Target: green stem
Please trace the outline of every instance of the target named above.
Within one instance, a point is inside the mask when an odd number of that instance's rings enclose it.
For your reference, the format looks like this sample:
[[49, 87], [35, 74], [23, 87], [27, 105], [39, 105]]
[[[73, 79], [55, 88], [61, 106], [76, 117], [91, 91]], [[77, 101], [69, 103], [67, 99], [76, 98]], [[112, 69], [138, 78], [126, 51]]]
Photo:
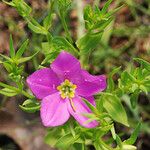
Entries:
[[23, 90], [22, 89], [21, 94], [22, 94], [27, 97], [27, 98], [32, 99], [35, 97], [31, 95], [30, 94]]
[[82, 37], [84, 33], [85, 28], [84, 27], [85, 25], [84, 24], [83, 11], [84, 6], [83, 5], [83, 1], [79, 0], [76, 0], [76, 3], [77, 7], [76, 5], [77, 9], [78, 22], [77, 31], [77, 37], [78, 39]]
[[73, 43], [73, 41], [70, 34], [69, 30], [67, 26], [65, 18], [64, 13], [61, 12], [59, 13], [62, 24], [66, 34], [66, 36], [70, 43]]
[[53, 36], [52, 38], [52, 35], [48, 32], [46, 36], [48, 43], [51, 44], [52, 40]]
[[[83, 10], [84, 6], [83, 5], [83, 1], [79, 0], [76, 0], [77, 14], [78, 19], [77, 34], [77, 38], [79, 39], [84, 35], [84, 31], [85, 27], [84, 29], [85, 24], [84, 26]], [[88, 69], [87, 66], [89, 65], [86, 65], [88, 60], [88, 56], [84, 54], [85, 55], [81, 55], [80, 57], [80, 61], [83, 68]]]
[[86, 145], [82, 144], [82, 150], [85, 150], [85, 146]]

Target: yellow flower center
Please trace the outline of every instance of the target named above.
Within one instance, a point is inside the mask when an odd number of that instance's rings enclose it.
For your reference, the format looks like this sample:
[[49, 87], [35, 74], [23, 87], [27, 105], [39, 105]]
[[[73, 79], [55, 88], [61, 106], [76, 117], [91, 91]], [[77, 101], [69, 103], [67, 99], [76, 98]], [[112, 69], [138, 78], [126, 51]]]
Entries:
[[58, 86], [57, 89], [59, 91], [60, 91], [61, 96], [63, 99], [67, 98], [71, 99], [75, 97], [75, 88], [76, 90], [77, 86], [71, 82], [67, 79], [65, 79], [65, 81]]

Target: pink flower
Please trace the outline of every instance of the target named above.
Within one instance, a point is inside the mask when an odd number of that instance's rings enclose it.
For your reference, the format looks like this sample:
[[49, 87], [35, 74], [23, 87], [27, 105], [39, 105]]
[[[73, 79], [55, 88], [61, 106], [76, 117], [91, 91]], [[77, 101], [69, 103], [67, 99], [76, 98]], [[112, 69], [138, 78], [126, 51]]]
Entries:
[[89, 123], [84, 123], [89, 119], [82, 114], [85, 113], [91, 113], [91, 111], [82, 99], [83, 98], [87, 99], [91, 104], [95, 105], [94, 99], [93, 95], [104, 90], [106, 87], [106, 77], [103, 75], [95, 76], [91, 75], [86, 71], [81, 69], [80, 62], [73, 56], [67, 52], [63, 51], [58, 56], [55, 61], [51, 64], [50, 68], [41, 69], [35, 72], [27, 78], [27, 82], [30, 88], [34, 94], [38, 99], [42, 99], [40, 113], [43, 125], [49, 127], [63, 125], [69, 118], [72, 115], [79, 123], [81, 125], [88, 128], [92, 128], [98, 125], [97, 121], [93, 121]]

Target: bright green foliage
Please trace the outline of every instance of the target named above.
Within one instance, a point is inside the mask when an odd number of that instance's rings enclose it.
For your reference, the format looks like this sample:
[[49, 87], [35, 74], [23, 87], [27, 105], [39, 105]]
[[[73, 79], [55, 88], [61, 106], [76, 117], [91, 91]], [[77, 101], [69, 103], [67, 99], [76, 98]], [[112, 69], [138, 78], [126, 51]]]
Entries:
[[[136, 150], [136, 147], [132, 145], [136, 140], [139, 133], [141, 124], [139, 123], [128, 140], [122, 141], [120, 134], [115, 132], [114, 122], [116, 122], [127, 127], [132, 126], [132, 122], [128, 118], [127, 112], [122, 102], [127, 95], [130, 99], [129, 106], [131, 105], [133, 114], [138, 105], [138, 98], [140, 93], [148, 94], [150, 91], [150, 63], [140, 58], [135, 58], [134, 60], [139, 63], [139, 67], [132, 66], [131, 70], [127, 69], [122, 70], [120, 66], [112, 70], [108, 75], [106, 92], [99, 93], [95, 96], [96, 102], [96, 108], [84, 98], [83, 100], [88, 106], [92, 110], [92, 114], [82, 114], [89, 118], [89, 119], [86, 123], [97, 120], [101, 125], [93, 129], [87, 129], [80, 126], [74, 121], [70, 119], [66, 124], [60, 127], [52, 128], [48, 129], [47, 135], [44, 141], [52, 147], [67, 150], [73, 150], [80, 149], [85, 150], [87, 145], [93, 145], [96, 150]], [[26, 21], [30, 30], [32, 30], [34, 34], [42, 35], [41, 42], [41, 50], [40, 52], [44, 58], [37, 66], [37, 68], [44, 67], [42, 66], [52, 62], [62, 50], [68, 51], [76, 56], [80, 59], [83, 66], [89, 65], [87, 60], [91, 51], [97, 48], [98, 44], [102, 44], [103, 48], [109, 50], [100, 56], [98, 54], [98, 59], [103, 60], [110, 56], [116, 57], [120, 56], [120, 52], [113, 51], [113, 49], [108, 46], [108, 39], [104, 44], [101, 40], [102, 36], [107, 35], [105, 29], [114, 21], [114, 15], [122, 6], [110, 11], [108, 9], [112, 0], [107, 1], [101, 11], [97, 5], [93, 7], [89, 5], [85, 6], [83, 17], [84, 17], [86, 33], [81, 38], [74, 42], [66, 20], [66, 15], [71, 8], [72, 0], [57, 0], [59, 1], [51, 0], [51, 2], [46, 17], [40, 21], [33, 18], [31, 14], [32, 9], [24, 0], [14, 0], [7, 2], [2, 0], [7, 4], [15, 8], [18, 12]], [[40, 110], [40, 102], [32, 95], [24, 90], [24, 77], [26, 73], [24, 73], [24, 63], [36, 59], [37, 53], [40, 51], [36, 51], [33, 55], [27, 57], [23, 57], [28, 45], [29, 41], [28, 39], [23, 42], [16, 52], [13, 45], [12, 35], [10, 37], [10, 57], [0, 54], [1, 58], [0, 62], [4, 67], [7, 70], [10, 81], [15, 83], [15, 86], [8, 85], [0, 82], [0, 87], [2, 87], [0, 94], [11, 97], [22, 93], [28, 99], [19, 107], [24, 111], [31, 113], [33, 113]], [[59, 36], [52, 33], [53, 18], [58, 14], [58, 15], [66, 35]], [[119, 29], [114, 33], [118, 34], [120, 33], [125, 35], [133, 33], [129, 32]], [[109, 139], [102, 138], [109, 133], [113, 136]], [[110, 146], [114, 141], [117, 145], [114, 149]], [[117, 83], [113, 80], [117, 73]], [[140, 122], [138, 116], [134, 123]], [[144, 123], [143, 127], [146, 129], [147, 127]]]
[[10, 57], [0, 54], [0, 55], [3, 59], [2, 63], [6, 70], [7, 70], [9, 79], [14, 82], [16, 83], [17, 87], [10, 86], [6, 84], [0, 83], [0, 86], [4, 87], [4, 89], [2, 89], [1, 88], [0, 93], [6, 96], [14, 96], [21, 93], [25, 95], [29, 98], [33, 97], [32, 96], [24, 91], [23, 90], [23, 74], [24, 66], [22, 65], [23, 63], [28, 61], [32, 59], [38, 52], [37, 52], [31, 56], [26, 57], [22, 57], [22, 56], [26, 49], [28, 44], [28, 40], [27, 40], [22, 44], [17, 52], [16, 53], [13, 44], [12, 35], [10, 38]]
[[121, 103], [120, 99], [115, 95], [109, 94], [105, 93], [107, 94], [104, 94], [102, 97], [103, 102], [104, 100], [103, 105], [104, 107], [108, 113], [112, 118], [118, 122], [119, 122], [127, 126], [130, 126], [128, 125], [127, 116], [125, 110]]
[[134, 131], [130, 137], [130, 138], [124, 141], [125, 144], [134, 144], [135, 143], [139, 133], [141, 125], [141, 123], [138, 123], [138, 124]]
[[71, 7], [72, 1], [73, 0], [58, 0], [57, 4], [58, 3], [59, 10], [60, 8], [61, 13], [63, 13], [67, 12], [70, 7]]
[[88, 53], [95, 48], [98, 44], [102, 36], [104, 30], [110, 23], [113, 19], [113, 16], [114, 14], [119, 8], [116, 9], [107, 13], [107, 10], [111, 2], [111, 0], [109, 0], [104, 6], [102, 10], [100, 10], [96, 5], [94, 9], [89, 5], [86, 6], [84, 10], [84, 12], [85, 28], [87, 29], [87, 33], [80, 39], [78, 39], [76, 43], [78, 47], [81, 51], [81, 55]]
[[11, 89], [7, 88], [4, 88], [0, 90], [0, 94], [10, 97], [16, 96], [18, 93], [15, 91]]
[[15, 7], [19, 14], [24, 17], [28, 17], [30, 14], [32, 10], [30, 6], [25, 3], [24, 0], [13, 0], [10, 2], [6, 2], [8, 1], [3, 0], [5, 3], [14, 7]]
[[40, 107], [39, 101], [38, 103], [37, 101], [28, 99], [29, 100], [24, 101], [22, 105], [19, 105], [22, 110], [29, 113], [33, 113], [37, 111], [39, 111]]

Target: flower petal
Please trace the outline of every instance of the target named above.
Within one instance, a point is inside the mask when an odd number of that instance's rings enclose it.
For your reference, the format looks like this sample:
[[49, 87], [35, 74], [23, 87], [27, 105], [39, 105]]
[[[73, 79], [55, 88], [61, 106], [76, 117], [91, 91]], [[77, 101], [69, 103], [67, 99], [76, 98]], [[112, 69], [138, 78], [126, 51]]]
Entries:
[[64, 51], [62, 51], [51, 65], [52, 70], [61, 78], [63, 79], [61, 80], [67, 79], [71, 79], [80, 77], [81, 76], [77, 74], [80, 74], [81, 70], [80, 63], [75, 57], [68, 53]]
[[67, 108], [67, 105], [66, 100], [61, 99], [59, 93], [55, 93], [46, 97], [42, 100], [41, 105], [40, 113], [43, 125], [49, 127], [57, 126], [62, 125], [68, 120], [70, 116], [69, 112]]
[[82, 77], [84, 78], [77, 83], [75, 84], [77, 84], [77, 88], [76, 90], [77, 94], [84, 97], [85, 96], [91, 96], [99, 92], [103, 91], [106, 87], [107, 83], [106, 85], [106, 77], [105, 75], [101, 75], [97, 76], [91, 75], [86, 71], [82, 71]]
[[42, 99], [47, 96], [51, 94], [56, 92], [57, 91], [56, 88], [60, 83], [60, 81], [56, 74], [50, 69], [48, 68], [43, 68], [45, 69], [41, 69], [35, 72], [27, 78], [27, 81], [28, 85], [33, 93], [37, 98]]
[[86, 123], [86, 122], [89, 118], [86, 117], [82, 114], [85, 113], [91, 113], [91, 111], [88, 107], [83, 101], [81, 98], [82, 97], [78, 97], [78, 96], [74, 98], [73, 101], [74, 106], [75, 110], [74, 110], [70, 104], [68, 104], [68, 109], [71, 115], [78, 121], [80, 125], [85, 127], [88, 128], [93, 128], [97, 126], [98, 124], [98, 122], [97, 121], [93, 121], [89, 123]]

